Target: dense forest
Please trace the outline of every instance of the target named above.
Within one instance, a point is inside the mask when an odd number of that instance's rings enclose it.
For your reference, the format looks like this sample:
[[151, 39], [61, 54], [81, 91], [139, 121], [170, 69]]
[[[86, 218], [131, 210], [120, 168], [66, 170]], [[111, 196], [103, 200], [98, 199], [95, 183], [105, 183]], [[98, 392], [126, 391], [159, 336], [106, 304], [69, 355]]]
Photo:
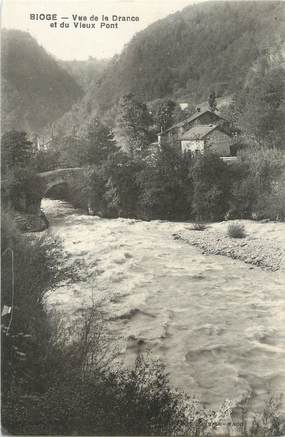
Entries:
[[88, 60], [74, 60], [68, 61], [58, 60], [59, 65], [65, 69], [77, 82], [86, 93], [90, 88], [90, 87], [94, 86], [107, 66], [109, 61], [108, 59], [97, 59], [93, 57], [89, 57]]
[[83, 95], [83, 91], [74, 78], [64, 69], [60, 66], [52, 56], [45, 51], [29, 33], [16, 30], [2, 30], [2, 76], [2, 132], [14, 128], [30, 131], [38, 131], [48, 124], [56, 120], [71, 108], [72, 104]]
[[121, 94], [131, 92], [146, 101], [168, 96], [175, 97], [187, 96], [196, 103], [205, 99], [213, 87], [218, 95], [231, 94], [243, 87], [254, 64], [263, 54], [265, 50], [279, 45], [284, 27], [284, 2], [278, 2], [210, 2], [190, 6], [151, 25], [143, 31], [135, 35], [119, 57], [115, 57], [109, 65], [101, 81], [97, 94], [99, 104], [104, 107], [110, 107]]
[[102, 117], [113, 127], [114, 114], [112, 109], [123, 95], [130, 93], [151, 105], [158, 100], [168, 98], [175, 101], [190, 102], [193, 106], [204, 101], [213, 90], [217, 96], [229, 100], [231, 96], [239, 93], [252, 83], [254, 76], [265, 71], [267, 67], [284, 66], [284, 39], [282, 31], [284, 27], [284, 2], [244, 2], [240, 4], [233, 2], [208, 2], [187, 7], [181, 11], [156, 22], [134, 36], [119, 56], [114, 56], [106, 65], [101, 76], [96, 69], [95, 80], [89, 83], [88, 89], [83, 99], [61, 118], [56, 125], [57, 132], [70, 132], [89, 122], [96, 116]]

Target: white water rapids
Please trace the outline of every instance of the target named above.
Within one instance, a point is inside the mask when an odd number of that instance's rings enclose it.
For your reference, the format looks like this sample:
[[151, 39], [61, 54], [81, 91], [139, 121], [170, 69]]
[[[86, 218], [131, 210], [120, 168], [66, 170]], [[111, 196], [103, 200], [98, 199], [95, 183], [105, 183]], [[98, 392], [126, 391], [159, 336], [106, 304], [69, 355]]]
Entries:
[[60, 285], [48, 298], [49, 306], [71, 317], [77, 310], [90, 305], [92, 291], [97, 300], [104, 298], [103, 308], [109, 320], [108, 327], [115, 341], [119, 341], [122, 359], [127, 362], [134, 358], [138, 345], [164, 361], [173, 385], [195, 395], [211, 407], [217, 407], [224, 399], [238, 400], [253, 392], [257, 405], [261, 403], [268, 390], [276, 394], [285, 392], [285, 321], [284, 276], [278, 272], [270, 273], [226, 257], [203, 255], [200, 250], [173, 238], [172, 234], [186, 229], [190, 224], [157, 221], [147, 222], [125, 219], [104, 219], [85, 215], [64, 202], [44, 199], [41, 205], [50, 222], [50, 231], [60, 237], [69, 256], [67, 262], [80, 271], [80, 280], [71, 285]]

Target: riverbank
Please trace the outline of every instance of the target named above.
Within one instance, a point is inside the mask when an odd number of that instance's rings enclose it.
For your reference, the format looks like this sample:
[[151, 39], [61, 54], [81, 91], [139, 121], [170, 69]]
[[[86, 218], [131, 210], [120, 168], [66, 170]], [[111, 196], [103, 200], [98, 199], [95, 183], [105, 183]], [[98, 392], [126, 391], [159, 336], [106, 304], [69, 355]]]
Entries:
[[[49, 231], [58, 236], [62, 242], [66, 257], [62, 260], [79, 276], [74, 280], [61, 284], [49, 294], [46, 302], [48, 311], [59, 313], [69, 326], [82, 309], [87, 308], [94, 302], [100, 304], [106, 323], [110, 349], [118, 352], [118, 360], [128, 368], [134, 363], [138, 350], [150, 354], [164, 363], [170, 378], [171, 386], [194, 396], [210, 408], [217, 409], [226, 398], [235, 404], [255, 392], [252, 409], [261, 412], [268, 392], [267, 387], [277, 395], [285, 392], [284, 313], [284, 275], [235, 261], [228, 257], [202, 254], [201, 249], [187, 244], [182, 240], [174, 240], [172, 234], [186, 234], [191, 227], [191, 223], [154, 220], [149, 222], [123, 218], [109, 219], [89, 216], [65, 202], [43, 199], [42, 207], [50, 223]], [[268, 224], [260, 224], [259, 236], [264, 228], [269, 235]], [[246, 224], [246, 231], [253, 238], [254, 232]], [[277, 232], [271, 232], [271, 240], [277, 239]], [[195, 231], [201, 236], [202, 232]]]
[[[273, 222], [259, 222], [248, 220], [232, 220], [208, 225], [204, 231], [193, 230], [191, 226], [186, 230], [177, 234], [172, 234], [175, 239], [181, 239], [189, 244], [202, 249], [202, 254], [221, 255], [240, 260], [246, 263], [271, 271], [283, 270], [285, 266], [285, 223]], [[238, 223], [243, 224], [246, 234], [244, 238], [230, 238], [227, 234], [227, 230], [229, 223]]]

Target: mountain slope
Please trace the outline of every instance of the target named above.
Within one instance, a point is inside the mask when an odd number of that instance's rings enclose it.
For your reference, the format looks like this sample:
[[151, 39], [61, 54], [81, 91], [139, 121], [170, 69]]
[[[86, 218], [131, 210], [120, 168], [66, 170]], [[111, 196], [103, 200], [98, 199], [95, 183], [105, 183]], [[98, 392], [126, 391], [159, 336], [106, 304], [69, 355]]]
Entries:
[[184, 8], [185, 9], [155, 23], [136, 35], [125, 48], [120, 56], [114, 58], [107, 68], [96, 92], [96, 98], [102, 109], [108, 109], [123, 93], [132, 92], [146, 101], [168, 96], [178, 98], [186, 94], [191, 96], [194, 101], [205, 100], [212, 88], [220, 95], [234, 93], [244, 85], [248, 71], [257, 59], [269, 48], [284, 41], [285, 2], [206, 2]]
[[108, 60], [106, 59], [99, 60], [93, 57], [89, 57], [89, 59], [81, 61], [81, 60], [64, 61], [60, 60], [58, 62], [61, 67], [62, 67], [72, 76], [86, 93], [89, 89], [99, 78], [108, 64]]
[[56, 120], [71, 108], [72, 104], [78, 100], [83, 94], [82, 90], [75, 80], [66, 70], [59, 66], [55, 59], [45, 51], [29, 33], [24, 32], [17, 30], [2, 30], [2, 102], [2, 132], [12, 128], [21, 129], [28, 131], [39, 131], [46, 125]]

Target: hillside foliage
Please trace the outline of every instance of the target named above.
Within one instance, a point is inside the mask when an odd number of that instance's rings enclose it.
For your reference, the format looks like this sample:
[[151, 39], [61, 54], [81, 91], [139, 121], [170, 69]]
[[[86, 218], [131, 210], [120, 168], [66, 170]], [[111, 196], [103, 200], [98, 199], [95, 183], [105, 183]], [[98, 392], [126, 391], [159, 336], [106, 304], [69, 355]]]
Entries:
[[12, 128], [25, 130], [29, 132], [41, 130], [45, 126], [53, 122], [59, 118], [83, 95], [83, 91], [71, 75], [57, 63], [57, 62], [29, 33], [18, 30], [7, 30], [3, 29], [1, 37], [2, 73], [2, 131], [12, 130]]
[[130, 92], [145, 101], [168, 96], [181, 98], [186, 94], [190, 99], [198, 102], [206, 99], [211, 91], [215, 90], [218, 95], [230, 94], [243, 87], [250, 69], [262, 54], [265, 47], [271, 47], [282, 42], [282, 28], [284, 28], [284, 2], [208, 2], [187, 7], [181, 11], [156, 22], [134, 36], [119, 57], [113, 58], [101, 79], [97, 94], [99, 104], [107, 109], [122, 95]]
[[[262, 71], [268, 57], [275, 57], [276, 64], [284, 65], [284, 61], [275, 54], [284, 53], [284, 2], [216, 2], [212, 1], [207, 3], [192, 5], [152, 24], [142, 31], [137, 33], [125, 47], [120, 55], [115, 56], [107, 62], [102, 61], [103, 65], [91, 60], [85, 64], [73, 62], [65, 66], [79, 80], [86, 92], [82, 100], [74, 105], [56, 124], [55, 128], [58, 134], [70, 133], [74, 129], [78, 132], [82, 126], [97, 116], [113, 128], [116, 115], [113, 110], [124, 95], [133, 94], [136, 99], [146, 102], [150, 109], [161, 101], [189, 102], [192, 110], [198, 104], [206, 102], [210, 95], [229, 100], [231, 96], [241, 92], [250, 85], [256, 71]], [[177, 105], [172, 118], [174, 122], [187, 117]], [[86, 90], [86, 79], [94, 66], [94, 75]], [[169, 122], [172, 117], [163, 120], [161, 111], [159, 124], [163, 126]]]
[[72, 76], [86, 93], [89, 89], [89, 88], [96, 84], [101, 75], [108, 64], [108, 59], [97, 59], [93, 57], [90, 57], [86, 60], [76, 60], [64, 61], [60, 60], [58, 61], [59, 65], [63, 68]]

